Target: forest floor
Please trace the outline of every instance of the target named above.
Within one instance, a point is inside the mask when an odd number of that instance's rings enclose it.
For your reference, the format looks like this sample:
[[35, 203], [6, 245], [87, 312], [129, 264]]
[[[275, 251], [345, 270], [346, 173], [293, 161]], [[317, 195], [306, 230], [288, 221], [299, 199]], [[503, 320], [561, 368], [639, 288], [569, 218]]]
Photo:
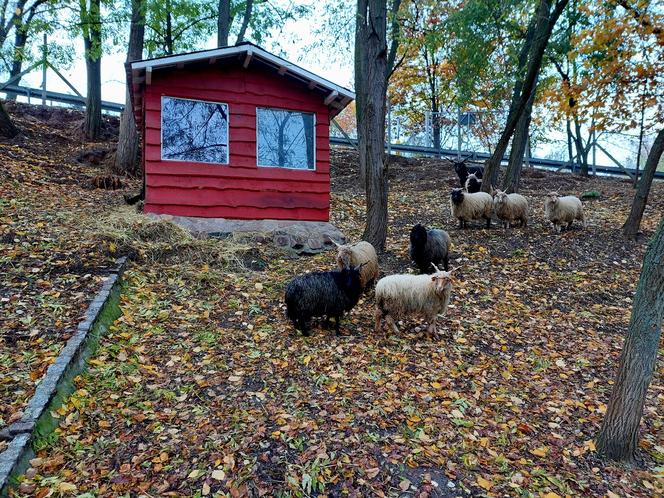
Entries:
[[[631, 468], [599, 461], [592, 442], [605, 411], [646, 243], [624, 241], [619, 233], [634, 192], [626, 181], [604, 178], [582, 179], [568, 174], [526, 171], [522, 190], [534, 207], [529, 227], [506, 230], [476, 226], [460, 231], [450, 217], [447, 195], [457, 180], [447, 160], [394, 158], [391, 168], [389, 251], [380, 256], [382, 274], [411, 271], [407, 255], [408, 231], [415, 222], [448, 230], [453, 242], [452, 268], [458, 267], [449, 311], [441, 320], [443, 337], [430, 341], [416, 331], [417, 319], [404, 322], [400, 336], [379, 337], [373, 333], [373, 298], [368, 293], [342, 323], [343, 337], [317, 327], [310, 338], [299, 337], [285, 318], [282, 302], [285, 284], [300, 272], [334, 267], [332, 252], [294, 260], [262, 244], [250, 251], [234, 241], [211, 242], [236, 258], [200, 256], [195, 241], [183, 249], [165, 223], [150, 224], [122, 204], [122, 193], [136, 190], [135, 182], [119, 192], [89, 188], [100, 167], [71, 161], [83, 149], [110, 147], [110, 143], [88, 144], [46, 118], [25, 113], [17, 117], [24, 138], [0, 144], [7, 165], [0, 172], [0, 427], [16, 419], [38, 380], [74, 329], [115, 256], [131, 255], [121, 299], [122, 314], [105, 337], [72, 396], [57, 413], [61, 424], [53, 435], [37, 442], [38, 456], [15, 496], [59, 494], [177, 496], [478, 496], [653, 496], [664, 493], [664, 363], [661, 356], [648, 394], [640, 438], [639, 461]], [[332, 221], [353, 241], [361, 235], [365, 203], [354, 172], [358, 161], [353, 151], [337, 150], [332, 153]], [[555, 235], [543, 219], [542, 196], [550, 190], [574, 194], [596, 189], [602, 197], [584, 204], [590, 224]], [[647, 240], [664, 210], [664, 183], [655, 184], [642, 226]], [[128, 234], [133, 223], [144, 227]]]

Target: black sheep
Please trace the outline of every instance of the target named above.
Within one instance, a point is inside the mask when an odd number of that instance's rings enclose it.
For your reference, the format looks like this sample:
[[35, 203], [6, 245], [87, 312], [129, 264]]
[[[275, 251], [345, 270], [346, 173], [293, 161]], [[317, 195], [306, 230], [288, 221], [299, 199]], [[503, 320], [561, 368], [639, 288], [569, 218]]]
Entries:
[[444, 230], [434, 229], [428, 230], [422, 225], [418, 223], [411, 229], [409, 254], [411, 259], [419, 269], [420, 273], [427, 274], [435, 272], [432, 263], [438, 266], [442, 264], [445, 270], [448, 271], [450, 238], [448, 234]]
[[473, 173], [468, 175], [465, 185], [465, 190], [469, 193], [475, 193], [480, 191], [482, 187], [482, 180], [477, 178], [477, 176]]
[[335, 326], [336, 334], [340, 336], [340, 320], [342, 315], [352, 309], [357, 303], [362, 291], [360, 280], [359, 266], [340, 270], [324, 272], [315, 272], [297, 276], [287, 285], [285, 293], [285, 301], [287, 308], [287, 317], [292, 321], [295, 328], [300, 329], [305, 336], [310, 336], [307, 323], [312, 317], [320, 317], [335, 318]]
[[476, 178], [482, 179], [484, 170], [483, 166], [466, 166], [466, 162], [468, 158], [467, 157], [461, 161], [455, 163], [455, 171], [459, 178], [462, 186], [464, 188], [469, 174], [475, 174]]

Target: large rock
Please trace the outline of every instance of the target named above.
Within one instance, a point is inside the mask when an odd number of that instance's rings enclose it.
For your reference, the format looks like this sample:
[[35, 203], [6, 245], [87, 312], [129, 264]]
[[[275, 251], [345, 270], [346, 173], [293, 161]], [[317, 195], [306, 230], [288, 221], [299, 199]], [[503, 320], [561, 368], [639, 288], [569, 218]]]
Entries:
[[327, 222], [300, 221], [294, 220], [239, 220], [219, 218], [203, 218], [149, 214], [147, 215], [155, 219], [168, 220], [198, 235], [203, 234], [213, 237], [223, 237], [233, 235], [250, 238], [260, 242], [270, 242], [282, 249], [293, 252], [299, 255], [306, 254], [313, 254], [335, 248], [334, 242], [341, 244], [345, 242], [345, 237], [341, 231], [333, 225]]

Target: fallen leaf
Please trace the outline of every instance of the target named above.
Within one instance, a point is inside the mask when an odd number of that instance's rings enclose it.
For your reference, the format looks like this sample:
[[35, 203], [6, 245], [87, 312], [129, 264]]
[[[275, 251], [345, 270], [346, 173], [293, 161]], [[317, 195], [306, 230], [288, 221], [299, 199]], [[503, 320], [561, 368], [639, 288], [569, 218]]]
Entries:
[[476, 480], [477, 484], [484, 489], [488, 491], [492, 488], [493, 484], [492, 482], [480, 476], [478, 476]]
[[539, 457], [543, 457], [547, 456], [549, 452], [549, 448], [547, 447], [539, 447], [534, 449], [530, 450], [530, 453]]
[[56, 488], [58, 492], [63, 493], [72, 493], [77, 491], [77, 486], [73, 484], [66, 482], [59, 482]]
[[195, 479], [201, 476], [203, 473], [201, 470], [195, 469], [189, 473], [187, 477], [191, 479]]

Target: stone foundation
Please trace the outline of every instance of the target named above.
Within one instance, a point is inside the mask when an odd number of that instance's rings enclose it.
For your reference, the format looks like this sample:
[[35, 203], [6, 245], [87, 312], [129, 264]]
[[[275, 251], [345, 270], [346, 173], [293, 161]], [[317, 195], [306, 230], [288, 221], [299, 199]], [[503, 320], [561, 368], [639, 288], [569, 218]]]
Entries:
[[195, 234], [206, 234], [212, 237], [224, 237], [232, 235], [250, 238], [259, 242], [273, 243], [276, 247], [301, 255], [306, 254], [315, 254], [326, 250], [335, 248], [334, 242], [341, 244], [345, 242], [345, 237], [341, 231], [333, 225], [327, 222], [321, 222], [290, 220], [241, 220], [218, 218], [202, 218], [164, 215], [148, 214], [151, 218], [169, 220]]

